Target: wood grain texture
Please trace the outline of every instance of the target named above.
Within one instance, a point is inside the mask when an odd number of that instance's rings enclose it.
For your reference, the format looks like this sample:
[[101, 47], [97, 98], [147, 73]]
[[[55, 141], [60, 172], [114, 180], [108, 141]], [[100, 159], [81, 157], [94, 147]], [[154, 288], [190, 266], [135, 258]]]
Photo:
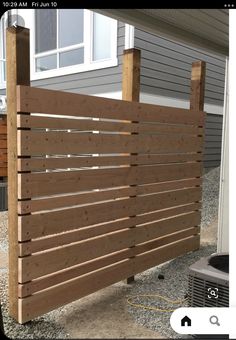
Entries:
[[[200, 113], [204, 108], [205, 85], [206, 67], [206, 63], [203, 61], [192, 62], [191, 82], [190, 103], [190, 109], [198, 111]], [[199, 243], [199, 248], [200, 246], [200, 241]]]
[[1, 118], [3, 119], [0, 119], [0, 136], [5, 135], [7, 135], [7, 122], [5, 118]]
[[201, 200], [201, 188], [192, 188], [149, 195], [147, 196], [139, 196], [132, 198], [127, 198], [105, 203], [99, 203], [91, 205], [42, 213], [23, 216], [19, 216], [18, 224], [19, 230], [19, 241], [25, 241], [33, 238], [42, 237], [49, 235], [80, 228], [91, 225], [126, 217], [158, 210], [164, 209], [195, 202]]
[[75, 116], [100, 118], [117, 119], [117, 117], [122, 120], [156, 122], [172, 124], [188, 124], [198, 126], [204, 126], [204, 112], [188, 111], [190, 110], [170, 107], [124, 101], [70, 93], [30, 87], [24, 86], [17, 86], [17, 112], [24, 112], [43, 113], [52, 115]]
[[197, 226], [200, 222], [200, 212], [192, 212], [187, 214], [169, 218], [164, 220], [147, 224], [137, 227], [105, 234], [82, 242], [76, 243], [46, 252], [24, 257], [19, 259], [19, 274], [18, 279], [20, 283], [26, 282], [45, 275], [97, 258], [129, 247], [133, 247], [141, 243], [160, 237], [180, 231], [188, 228]]
[[0, 119], [0, 177], [7, 177], [8, 173], [7, 168], [7, 121], [5, 116], [4, 118]]
[[123, 55], [122, 81], [122, 99], [127, 101], [138, 102], [139, 102], [140, 90], [140, 71], [141, 55], [141, 51], [137, 49], [133, 48], [134, 49], [128, 49], [124, 50]]
[[29, 30], [21, 27], [14, 28], [12, 27], [7, 29], [6, 34], [6, 64], [7, 86], [6, 91], [8, 100], [7, 101], [7, 124], [8, 146], [8, 226], [9, 248], [9, 313], [14, 319], [19, 320], [18, 309], [18, 225], [17, 206], [18, 188], [17, 165], [17, 120], [16, 85], [30, 85], [29, 34]]
[[7, 150], [0, 150], [0, 160], [1, 162], [5, 162], [6, 161], [7, 163]]
[[[109, 121], [96, 120], [96, 121], [89, 119], [83, 119], [57, 118], [53, 117], [31, 116], [23, 115], [21, 114], [17, 116], [18, 120], [18, 128], [45, 129], [53, 129], [66, 130], [68, 129], [78, 131], [94, 131], [116, 132], [123, 133], [128, 132], [132, 133], [159, 134], [180, 134], [195, 135], [199, 135], [203, 134], [203, 129], [195, 126], [175, 125], [164, 124], [146, 123], [142, 123], [136, 124], [131, 122]], [[1, 124], [0, 126], [0, 132], [1, 130]]]
[[112, 284], [116, 282], [131, 276], [153, 266], [171, 259], [175, 257], [197, 248], [199, 241], [199, 236], [193, 236], [172, 243], [150, 251], [143, 254], [117, 263], [72, 280], [50, 289], [43, 291], [39, 293], [19, 300], [19, 310], [20, 314], [19, 319], [19, 323], [24, 323], [36, 317], [65, 304], [73, 301]]
[[5, 139], [1, 138], [0, 139], [0, 149], [2, 149], [6, 150], [7, 148], [7, 140], [4, 138]]
[[122, 250], [76, 266], [55, 273], [49, 276], [45, 276], [23, 284], [19, 284], [19, 290], [18, 288], [19, 297], [25, 297], [33, 294], [42, 290], [75, 278], [93, 271], [115, 263], [123, 260], [151, 250], [185, 238], [189, 236], [195, 235], [199, 233], [201, 227], [196, 227], [190, 228], [162, 237], [158, 238], [154, 240], [142, 243], [132, 248]]
[[204, 105], [205, 85], [206, 65], [207, 64], [203, 61], [192, 62], [191, 84], [190, 106], [190, 109], [193, 110], [199, 111], [199, 112], [204, 110]]
[[[110, 135], [104, 134], [82, 133], [56, 132], [48, 131], [50, 132], [29, 131], [18, 131], [18, 156], [28, 156], [52, 154], [63, 154], [110, 153], [161, 153], [176, 152], [180, 153], [187, 152], [202, 152], [203, 148], [203, 137], [180, 135], [172, 135], [167, 138], [165, 135]], [[0, 140], [0, 148], [2, 142], [5, 142]], [[5, 149], [6, 144], [2, 145]]]
[[18, 198], [21, 199], [30, 197], [45, 196], [68, 193], [78, 192], [83, 190], [102, 189], [123, 186], [153, 183], [199, 177], [201, 176], [202, 168], [201, 163], [197, 162], [195, 163], [175, 164], [148, 166], [125, 167], [110, 169], [98, 169], [75, 171], [68, 171], [41, 173], [21, 174], [18, 175], [19, 186], [18, 194]]
[[[139, 103], [140, 53], [136, 49], [124, 52], [123, 83], [123, 101], [22, 86], [11, 88], [16, 95], [12, 108], [14, 112], [12, 149], [14, 153], [13, 172], [13, 190], [16, 195], [13, 203], [15, 224], [14, 233], [14, 265], [17, 256], [17, 272], [12, 273], [19, 287], [14, 286], [14, 297], [18, 297], [18, 310], [15, 302], [14, 308], [15, 317], [22, 323], [62, 305], [123, 279], [133, 279], [135, 274], [199, 247], [201, 196], [202, 157], [205, 117], [203, 110], [204, 98], [204, 64], [193, 64], [191, 98], [191, 110], [159, 106]], [[4, 150], [7, 146], [6, 127], [0, 124], [0, 172], [4, 163]], [[208, 143], [216, 143], [213, 135]]]
[[148, 194], [180, 189], [197, 186], [201, 186], [202, 180], [199, 178], [195, 178], [193, 179], [187, 179], [176, 181], [163, 182], [159, 183], [154, 183], [150, 185], [135, 186], [129, 187], [119, 188], [97, 191], [82, 193], [70, 195], [54, 196], [49, 198], [44, 198], [36, 199], [28, 201], [18, 201], [18, 214], [24, 214], [55, 209], [59, 209], [65, 207], [70, 207], [77, 206], [82, 204], [95, 203], [100, 201], [104, 201], [131, 196], [143, 195]]
[[0, 177], [6, 177], [8, 174], [7, 167], [5, 166], [1, 167], [1, 163], [0, 165]]
[[90, 238], [105, 234], [111, 232], [125, 229], [133, 226], [156, 221], [173, 216], [176, 216], [185, 213], [196, 211], [201, 208], [201, 203], [199, 202], [197, 203], [192, 203], [187, 205], [179, 206], [175, 208], [171, 208], [155, 212], [148, 213], [141, 215], [137, 215], [131, 219], [129, 217], [109, 222], [104, 223], [96, 224], [92, 226], [86, 227], [73, 231], [65, 233], [61, 233], [56, 235], [51, 236], [32, 240], [19, 243], [19, 255], [24, 256], [32, 254], [38, 252], [52, 249], [56, 247], [84, 240]]
[[93, 156], [62, 157], [41, 158], [21, 159], [23, 158], [18, 159], [18, 171], [44, 171], [47, 169], [56, 169], [79, 168], [97, 166], [114, 166], [135, 164], [140, 165], [152, 165], [160, 163], [178, 163], [200, 161], [202, 160], [203, 154], [201, 153], [195, 153], [191, 152], [191, 153], [176, 154], [172, 153], [168, 154], [157, 154], [135, 155], [121, 155], [111, 156]]

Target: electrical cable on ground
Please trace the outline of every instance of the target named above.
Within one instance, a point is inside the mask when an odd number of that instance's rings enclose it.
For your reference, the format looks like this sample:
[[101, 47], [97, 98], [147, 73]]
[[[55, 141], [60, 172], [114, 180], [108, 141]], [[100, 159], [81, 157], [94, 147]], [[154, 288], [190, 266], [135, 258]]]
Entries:
[[134, 303], [131, 301], [130, 300], [137, 298], [151, 297], [158, 298], [167, 302], [171, 304], [183, 304], [186, 300], [187, 302], [188, 298], [186, 298], [179, 300], [172, 300], [164, 296], [157, 294], [145, 294], [141, 295], [135, 295], [128, 297], [127, 302], [127, 303], [133, 307], [138, 308], [157, 311], [162, 312], [172, 312], [176, 309], [164, 309], [156, 307], [148, 306], [140, 304]]

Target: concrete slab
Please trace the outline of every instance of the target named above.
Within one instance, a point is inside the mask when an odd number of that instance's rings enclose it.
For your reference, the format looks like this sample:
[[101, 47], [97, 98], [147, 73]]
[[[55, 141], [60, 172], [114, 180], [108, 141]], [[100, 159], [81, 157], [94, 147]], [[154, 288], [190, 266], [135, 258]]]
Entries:
[[59, 317], [59, 321], [70, 335], [70, 337], [79, 339], [84, 338], [123, 339], [140, 339], [164, 339], [159, 333], [138, 325], [128, 312], [126, 299], [130, 289], [126, 284], [121, 282], [97, 292], [91, 295], [81, 299], [71, 304], [69, 308], [65, 307]]
[[218, 224], [218, 219], [216, 218], [211, 224], [206, 227], [201, 229], [201, 244], [216, 244], [217, 242]]

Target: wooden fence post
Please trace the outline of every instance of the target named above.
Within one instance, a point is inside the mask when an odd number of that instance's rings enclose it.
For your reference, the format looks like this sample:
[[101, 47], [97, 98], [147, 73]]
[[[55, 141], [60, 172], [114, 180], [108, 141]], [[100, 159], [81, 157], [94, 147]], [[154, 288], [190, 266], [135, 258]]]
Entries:
[[[130, 49], [124, 50], [123, 55], [123, 64], [122, 87], [122, 99], [128, 101], [133, 101], [137, 102], [139, 101], [140, 93], [140, 63], [141, 51], [137, 49], [134, 48]], [[132, 277], [127, 278], [127, 283], [129, 284], [133, 282], [134, 280], [134, 276], [130, 276]], [[137, 164], [131, 164], [131, 166], [135, 166]], [[131, 155], [138, 155], [133, 153], [132, 153]], [[137, 122], [131, 122], [134, 123], [139, 123]], [[131, 218], [135, 216], [130, 216]], [[130, 197], [134, 197], [136, 196], [132, 196]]]
[[192, 62], [191, 83], [190, 106], [190, 110], [203, 111], [204, 109], [204, 99], [205, 85], [205, 81], [206, 63], [203, 61]]
[[12, 27], [7, 29], [6, 36], [6, 50], [7, 72], [7, 122], [8, 144], [8, 226], [9, 248], [9, 314], [18, 321], [18, 215], [17, 211], [18, 197], [18, 186], [17, 163], [17, 100], [16, 85], [30, 85], [30, 61], [29, 38], [29, 30], [18, 26], [17, 28]]
[[123, 55], [123, 65], [122, 88], [122, 99], [128, 101], [133, 101], [137, 102], [139, 101], [140, 91], [140, 57], [141, 55], [140, 50], [134, 48], [130, 49], [124, 50]]
[[[205, 85], [206, 63], [203, 61], [197, 61], [192, 63], [191, 79], [191, 83], [190, 104], [190, 110], [203, 111], [204, 109]], [[200, 246], [200, 239], [199, 241], [199, 248]], [[202, 127], [204, 126], [200, 126], [198, 127]], [[203, 158], [202, 161], [203, 163]], [[199, 178], [201, 177], [196, 177]]]

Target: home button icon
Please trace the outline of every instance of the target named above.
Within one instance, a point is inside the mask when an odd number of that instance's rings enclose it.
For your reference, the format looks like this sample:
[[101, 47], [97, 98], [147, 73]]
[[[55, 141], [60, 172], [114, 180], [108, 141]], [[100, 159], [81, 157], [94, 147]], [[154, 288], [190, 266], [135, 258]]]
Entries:
[[185, 316], [185, 317], [181, 319], [181, 325], [182, 327], [187, 326], [191, 326], [191, 319], [187, 316]]

